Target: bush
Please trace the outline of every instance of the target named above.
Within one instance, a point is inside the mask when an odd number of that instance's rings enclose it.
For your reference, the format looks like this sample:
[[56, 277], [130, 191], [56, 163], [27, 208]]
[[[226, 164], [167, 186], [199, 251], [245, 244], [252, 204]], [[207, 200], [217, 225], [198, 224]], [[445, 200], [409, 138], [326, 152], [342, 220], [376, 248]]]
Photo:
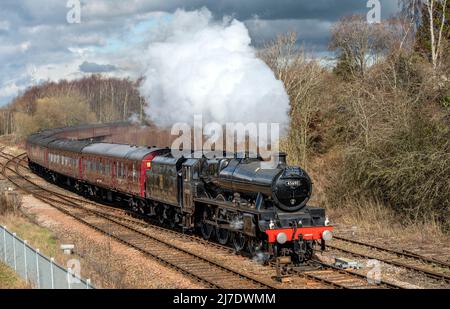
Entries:
[[1, 215], [16, 214], [14, 215], [20, 214], [21, 210], [21, 205], [22, 197], [16, 192], [1, 192], [0, 195], [0, 215]]
[[376, 200], [384, 202], [400, 214], [416, 222], [432, 218], [437, 219], [446, 230], [450, 230], [449, 220], [450, 216], [450, 129], [425, 120], [417, 115], [413, 130], [398, 131], [391, 137], [383, 142], [373, 144], [369, 147], [352, 147], [344, 156], [344, 163], [341, 169], [341, 184], [328, 191], [341, 201], [349, 197], [360, 198], [368, 196]]
[[23, 137], [41, 129], [45, 129], [58, 127], [71, 126], [79, 124], [90, 123], [96, 122], [96, 116], [90, 109], [89, 105], [86, 99], [78, 93], [73, 92], [66, 94], [56, 94], [42, 98], [37, 100], [36, 109], [33, 115], [19, 112], [15, 114], [16, 123], [21, 125], [17, 129], [18, 134]]

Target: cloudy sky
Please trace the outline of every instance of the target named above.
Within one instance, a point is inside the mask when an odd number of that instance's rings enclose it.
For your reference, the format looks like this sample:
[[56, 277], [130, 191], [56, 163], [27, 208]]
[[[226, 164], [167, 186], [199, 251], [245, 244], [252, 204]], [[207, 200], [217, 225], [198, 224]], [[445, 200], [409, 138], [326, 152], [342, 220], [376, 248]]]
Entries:
[[[205, 7], [211, 11], [215, 19], [220, 20], [227, 16], [244, 22], [248, 29], [254, 46], [259, 46], [279, 33], [294, 31], [298, 32], [299, 41], [318, 57], [328, 55], [326, 46], [329, 38], [329, 30], [332, 24], [342, 16], [352, 14], [364, 14], [368, 13], [367, 0], [211, 0], [81, 0], [81, 23], [69, 23], [67, 17], [71, 9], [70, 4], [78, 0], [0, 0], [0, 106], [8, 103], [15, 96], [29, 86], [49, 80], [70, 79], [78, 78], [90, 73], [99, 73], [115, 76], [136, 78], [140, 73], [138, 65], [132, 59], [141, 53], [140, 47], [144, 44], [149, 33], [157, 31], [159, 25], [177, 9], [196, 10]], [[381, 0], [381, 18], [388, 18], [398, 10], [396, 0]]]

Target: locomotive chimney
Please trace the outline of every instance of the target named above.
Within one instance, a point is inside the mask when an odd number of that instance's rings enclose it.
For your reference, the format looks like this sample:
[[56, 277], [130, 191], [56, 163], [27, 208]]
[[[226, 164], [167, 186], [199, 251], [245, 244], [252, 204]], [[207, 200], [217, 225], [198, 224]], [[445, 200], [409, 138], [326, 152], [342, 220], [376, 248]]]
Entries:
[[284, 152], [279, 152], [278, 155], [278, 166], [286, 166], [287, 162], [286, 161], [287, 154]]

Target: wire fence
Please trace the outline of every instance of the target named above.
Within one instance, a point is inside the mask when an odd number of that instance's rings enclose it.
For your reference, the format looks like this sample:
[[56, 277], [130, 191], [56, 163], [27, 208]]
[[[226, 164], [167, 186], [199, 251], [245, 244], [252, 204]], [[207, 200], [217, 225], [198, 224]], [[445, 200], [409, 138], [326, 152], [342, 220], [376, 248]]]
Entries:
[[0, 261], [10, 267], [24, 280], [34, 288], [43, 289], [94, 289], [89, 279], [84, 280], [70, 268], [67, 269], [55, 263], [54, 258], [49, 258], [40, 253], [39, 249], [35, 249], [28, 245], [26, 240], [21, 239], [9, 231], [4, 226], [0, 226]]

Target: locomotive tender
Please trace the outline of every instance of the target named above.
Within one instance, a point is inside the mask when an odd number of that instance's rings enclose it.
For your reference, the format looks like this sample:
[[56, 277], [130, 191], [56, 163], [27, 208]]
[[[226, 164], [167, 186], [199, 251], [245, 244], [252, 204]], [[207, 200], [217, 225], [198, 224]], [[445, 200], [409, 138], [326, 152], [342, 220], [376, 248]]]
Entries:
[[221, 244], [231, 243], [237, 251], [246, 251], [265, 260], [281, 256], [287, 256], [297, 263], [312, 259], [315, 243], [320, 242], [321, 249], [325, 249], [325, 241], [331, 240], [333, 227], [327, 224], [324, 209], [307, 206], [312, 190], [311, 180], [305, 171], [298, 167], [287, 166], [285, 154], [280, 154], [278, 166], [271, 169], [262, 169], [260, 158], [251, 158], [246, 154], [235, 154], [233, 158], [208, 158], [204, 156], [197, 158], [173, 158], [170, 148], [145, 147], [99, 142], [95, 138], [73, 139], [64, 136], [64, 129], [42, 131], [29, 136], [26, 143], [29, 166], [35, 172], [58, 184], [69, 186], [80, 194], [126, 205], [134, 211], [157, 218], [160, 222], [185, 231], [199, 231], [206, 240], [214, 238]]

